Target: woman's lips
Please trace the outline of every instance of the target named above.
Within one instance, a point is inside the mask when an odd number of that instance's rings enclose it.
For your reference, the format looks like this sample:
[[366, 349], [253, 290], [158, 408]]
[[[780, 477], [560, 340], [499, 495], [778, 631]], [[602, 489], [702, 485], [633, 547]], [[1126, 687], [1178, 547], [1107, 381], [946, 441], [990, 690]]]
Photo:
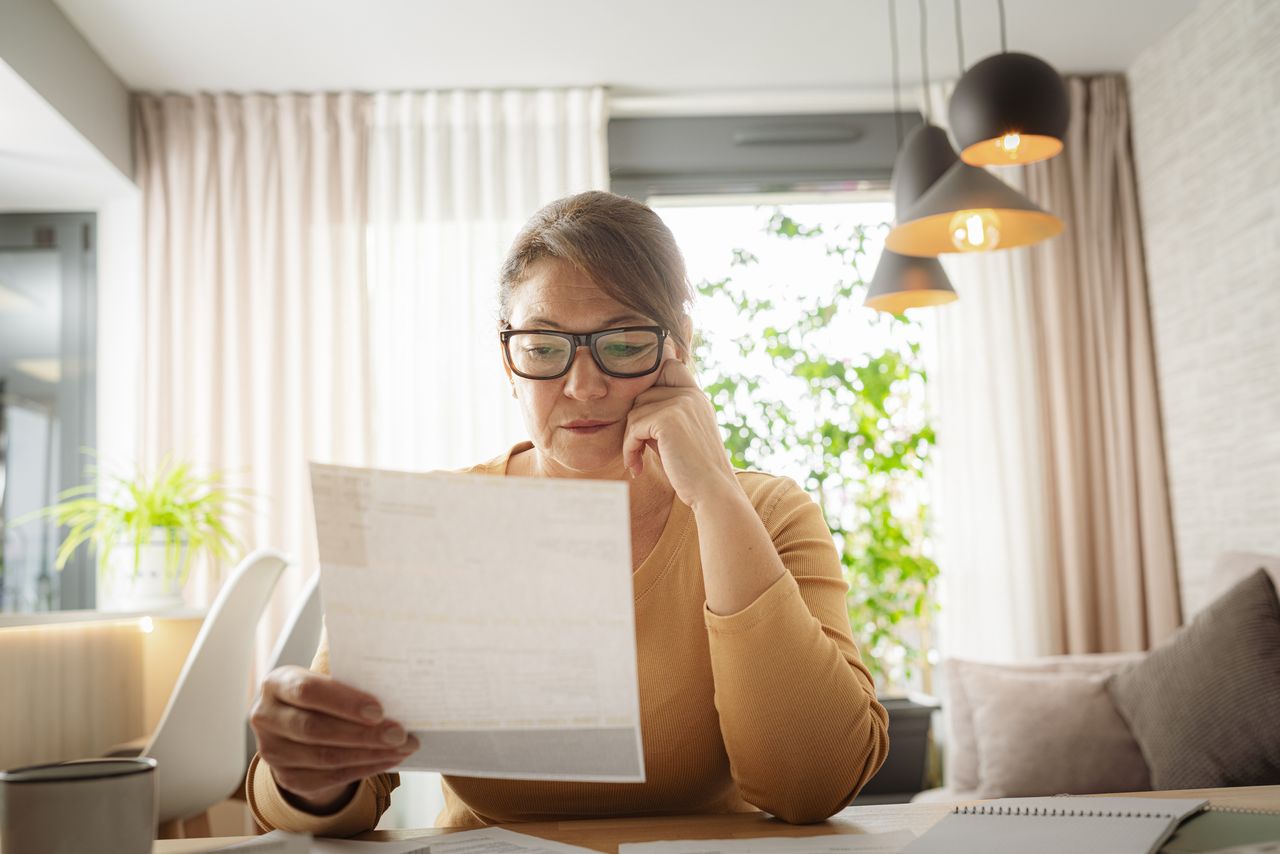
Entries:
[[564, 425], [564, 429], [576, 434], [585, 435], [599, 432], [612, 425], [617, 422], [607, 422], [598, 424], [577, 426], [569, 425]]

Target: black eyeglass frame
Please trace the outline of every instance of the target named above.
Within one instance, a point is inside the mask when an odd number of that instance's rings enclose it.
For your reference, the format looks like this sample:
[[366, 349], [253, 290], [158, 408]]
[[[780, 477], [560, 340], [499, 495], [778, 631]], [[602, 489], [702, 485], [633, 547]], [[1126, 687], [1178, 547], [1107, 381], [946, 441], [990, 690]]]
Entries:
[[[504, 357], [509, 368], [520, 377], [533, 380], [553, 380], [565, 376], [574, 364], [579, 348], [587, 347], [597, 367], [607, 376], [623, 379], [642, 377], [657, 371], [661, 365], [665, 341], [669, 333], [665, 328], [658, 326], [627, 326], [613, 328], [587, 333], [574, 333], [543, 329], [504, 329], [499, 332]], [[518, 334], [534, 334], [555, 336], [570, 341], [572, 345], [569, 358], [563, 370], [552, 376], [537, 376], [524, 373], [516, 367], [509, 349], [510, 338]], [[637, 331], [651, 332], [659, 336], [654, 366], [640, 372], [620, 373], [606, 369], [596, 347], [598, 338], [611, 334]]]

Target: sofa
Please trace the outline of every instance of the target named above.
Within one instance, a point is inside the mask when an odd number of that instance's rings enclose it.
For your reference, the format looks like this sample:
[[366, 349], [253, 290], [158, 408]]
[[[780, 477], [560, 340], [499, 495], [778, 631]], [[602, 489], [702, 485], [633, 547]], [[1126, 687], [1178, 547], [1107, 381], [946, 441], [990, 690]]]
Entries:
[[1216, 561], [1209, 590], [1211, 603], [1156, 651], [1055, 656], [1007, 664], [950, 658], [942, 662], [943, 787], [920, 792], [914, 802], [947, 802], [988, 798], [1134, 791], [1205, 786], [1280, 783], [1280, 601], [1275, 601], [1275, 588], [1280, 587], [1280, 556], [1231, 551]]

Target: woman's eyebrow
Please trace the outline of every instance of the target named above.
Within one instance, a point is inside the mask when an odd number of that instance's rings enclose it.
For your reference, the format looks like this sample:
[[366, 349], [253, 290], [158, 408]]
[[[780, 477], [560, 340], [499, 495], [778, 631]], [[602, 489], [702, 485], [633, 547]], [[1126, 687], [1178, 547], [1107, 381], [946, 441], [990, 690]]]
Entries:
[[[638, 323], [648, 324], [648, 321], [633, 314], [625, 314], [608, 319], [601, 328], [608, 328], [618, 323], [626, 321], [635, 321]], [[565, 327], [553, 320], [539, 316], [534, 316], [525, 320], [526, 325], [534, 324], [563, 330]]]

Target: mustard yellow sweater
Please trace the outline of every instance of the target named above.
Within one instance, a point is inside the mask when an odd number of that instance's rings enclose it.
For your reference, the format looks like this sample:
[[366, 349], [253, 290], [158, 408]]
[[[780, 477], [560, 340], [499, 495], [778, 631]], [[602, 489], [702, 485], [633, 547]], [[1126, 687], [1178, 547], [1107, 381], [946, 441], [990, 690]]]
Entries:
[[[888, 751], [887, 714], [875, 698], [872, 682], [851, 637], [840, 561], [820, 508], [791, 479], [740, 470], [736, 475], [767, 529], [788, 572], [744, 610], [724, 617], [706, 609], [697, 528], [692, 510], [676, 498], [657, 546], [633, 574], [645, 783], [635, 784], [512, 781], [451, 776], [444, 777], [445, 810], [436, 821], [442, 827], [608, 816], [742, 812], [758, 808], [793, 823], [820, 821], [844, 807], [881, 765]], [[334, 814], [316, 817], [285, 802], [266, 764], [256, 756], [248, 774], [247, 796], [256, 820], [264, 827], [339, 837], [374, 828], [400, 781], [395, 773], [364, 779], [351, 802]], [[504, 475], [509, 457], [529, 447], [526, 442], [490, 462], [468, 469], [468, 473]], [[328, 647], [323, 639], [312, 669], [328, 672]]]

